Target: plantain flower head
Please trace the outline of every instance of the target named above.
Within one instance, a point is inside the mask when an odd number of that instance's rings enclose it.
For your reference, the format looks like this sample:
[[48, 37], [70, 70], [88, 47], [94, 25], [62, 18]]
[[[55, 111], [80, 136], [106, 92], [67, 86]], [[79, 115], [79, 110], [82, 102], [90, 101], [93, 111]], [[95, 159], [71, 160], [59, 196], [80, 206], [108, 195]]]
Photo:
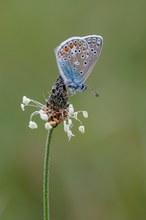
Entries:
[[78, 118], [78, 114], [82, 114], [84, 118], [88, 118], [88, 114], [87, 111], [75, 111], [73, 105], [69, 103], [68, 98], [67, 90], [62, 77], [60, 75], [52, 87], [50, 94], [45, 104], [41, 104], [41, 103], [24, 96], [23, 97], [21, 105], [21, 109], [24, 111], [26, 106], [31, 106], [36, 108], [36, 111], [35, 111], [30, 115], [29, 128], [34, 129], [38, 128], [38, 127], [37, 123], [33, 120], [34, 116], [39, 115], [39, 116], [44, 122], [45, 127], [47, 130], [57, 126], [58, 125], [59, 125], [62, 121], [64, 126], [64, 130], [67, 134], [69, 141], [71, 137], [75, 136], [72, 132], [73, 123], [73, 119], [77, 120], [79, 122], [79, 126], [78, 130], [83, 134], [85, 132], [85, 128], [82, 123]]

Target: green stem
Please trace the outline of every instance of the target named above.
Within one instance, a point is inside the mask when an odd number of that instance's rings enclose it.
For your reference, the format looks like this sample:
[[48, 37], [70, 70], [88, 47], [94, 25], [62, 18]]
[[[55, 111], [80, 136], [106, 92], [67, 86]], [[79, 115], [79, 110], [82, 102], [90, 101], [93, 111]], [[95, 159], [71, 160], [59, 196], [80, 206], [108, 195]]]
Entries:
[[43, 198], [44, 214], [44, 220], [50, 220], [49, 203], [49, 176], [50, 160], [50, 150], [51, 140], [53, 129], [52, 127], [51, 129], [49, 129], [47, 136], [45, 149], [44, 164], [44, 171], [43, 188]]

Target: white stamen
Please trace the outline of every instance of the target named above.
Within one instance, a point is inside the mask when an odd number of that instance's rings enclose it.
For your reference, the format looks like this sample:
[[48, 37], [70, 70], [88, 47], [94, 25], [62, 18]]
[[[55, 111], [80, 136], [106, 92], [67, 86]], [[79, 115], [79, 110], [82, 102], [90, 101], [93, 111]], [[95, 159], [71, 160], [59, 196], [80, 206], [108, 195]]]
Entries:
[[23, 101], [21, 102], [25, 105], [28, 105], [31, 100], [25, 96], [23, 96]]
[[44, 107], [44, 105], [40, 103], [39, 102], [34, 100], [30, 100], [35, 106], [40, 108], [41, 109], [45, 108]]
[[69, 140], [70, 140], [72, 136], [75, 136], [70, 129], [69, 131], [68, 129], [67, 133]]
[[69, 128], [69, 126], [66, 122], [65, 120], [64, 122], [64, 131], [67, 132], [68, 132]]
[[24, 109], [25, 105], [23, 104], [21, 104], [21, 108], [24, 112], [25, 108]]
[[46, 122], [45, 124], [45, 128], [48, 130], [52, 129], [52, 127], [49, 122]]
[[83, 126], [79, 126], [79, 130], [82, 134], [85, 133], [85, 127]]
[[72, 104], [70, 104], [69, 107], [69, 113], [71, 116], [74, 112], [74, 109]]
[[83, 116], [86, 118], [88, 118], [88, 112], [87, 111], [83, 111]]
[[40, 114], [39, 111], [37, 111], [33, 112], [30, 116], [30, 121], [34, 115]]
[[45, 121], [49, 120], [48, 119], [48, 115], [46, 113], [45, 114], [43, 110], [41, 110], [39, 111], [41, 119]]
[[[44, 105], [34, 100], [30, 99], [25, 96], [23, 96], [23, 100], [21, 105], [21, 109], [24, 111], [25, 110], [25, 106], [28, 106], [37, 107], [38, 110], [33, 112], [30, 116], [29, 127], [29, 128], [34, 129], [35, 129], [39, 126], [32, 120], [33, 116], [34, 116], [39, 114], [40, 118], [45, 121], [46, 121], [45, 126], [45, 127], [47, 130], [52, 129], [51, 123], [51, 119], [49, 113], [50, 115], [49, 110], [46, 114], [46, 105]], [[74, 112], [74, 108], [72, 104], [70, 104], [68, 108], [66, 110], [67, 115], [63, 121], [62, 119], [64, 126], [64, 130], [67, 134], [69, 140], [70, 140], [72, 136], [76, 136], [72, 133], [71, 129], [73, 125], [72, 119], [75, 118], [73, 119], [77, 120], [80, 124], [79, 128], [78, 128], [81, 133], [83, 133], [85, 132], [85, 128], [82, 124], [82, 123], [78, 118], [78, 113], [82, 113], [85, 118], [88, 118], [88, 112], [86, 111], [80, 111]], [[47, 108], [49, 109], [49, 107]], [[62, 113], [63, 115], [63, 112]]]
[[74, 112], [73, 116], [77, 121], [77, 118], [78, 112]]
[[66, 127], [66, 121], [64, 119], [63, 123], [64, 127], [64, 130], [67, 130], [65, 129]]
[[68, 119], [68, 124], [70, 128], [72, 125], [72, 120], [70, 119]]
[[36, 129], [38, 127], [36, 123], [34, 121], [30, 121], [29, 124], [29, 128], [34, 129]]

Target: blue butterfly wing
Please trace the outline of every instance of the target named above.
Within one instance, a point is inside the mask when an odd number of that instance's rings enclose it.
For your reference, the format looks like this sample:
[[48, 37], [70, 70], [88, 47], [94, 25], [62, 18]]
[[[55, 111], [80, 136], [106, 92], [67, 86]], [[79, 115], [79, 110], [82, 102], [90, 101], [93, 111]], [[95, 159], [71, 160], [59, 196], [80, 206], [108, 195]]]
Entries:
[[81, 75], [80, 75], [69, 61], [64, 62], [64, 61], [65, 60], [61, 59], [59, 60], [58, 61], [59, 66], [58, 64], [60, 71], [60, 73], [66, 82], [81, 82], [82, 80], [82, 79]]
[[67, 83], [81, 83], [82, 81], [82, 76], [80, 72], [81, 71], [81, 67], [79, 65], [78, 58], [79, 60], [78, 49], [80, 53], [79, 47], [80, 49], [79, 43], [80, 41], [80, 44], [87, 44], [79, 37], [72, 37], [65, 41], [61, 44], [59, 46], [55, 51], [56, 57], [57, 62], [59, 70], [61, 75]]
[[70, 38], [59, 45], [55, 52], [58, 66], [60, 73], [64, 80], [67, 85], [73, 85], [75, 89], [76, 88], [80, 87], [80, 85], [84, 83], [87, 78], [90, 74], [100, 54], [102, 46], [102, 37], [95, 35], [88, 35], [90, 36], [82, 37], [74, 37]]

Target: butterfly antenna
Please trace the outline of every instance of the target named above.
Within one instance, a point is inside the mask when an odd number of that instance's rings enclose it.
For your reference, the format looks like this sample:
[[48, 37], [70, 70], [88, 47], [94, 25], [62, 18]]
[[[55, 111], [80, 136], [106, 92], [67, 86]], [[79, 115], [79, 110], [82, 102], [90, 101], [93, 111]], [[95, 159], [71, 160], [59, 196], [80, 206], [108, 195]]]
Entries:
[[97, 99], [99, 96], [99, 94], [94, 90], [88, 86], [87, 85], [88, 88]]

